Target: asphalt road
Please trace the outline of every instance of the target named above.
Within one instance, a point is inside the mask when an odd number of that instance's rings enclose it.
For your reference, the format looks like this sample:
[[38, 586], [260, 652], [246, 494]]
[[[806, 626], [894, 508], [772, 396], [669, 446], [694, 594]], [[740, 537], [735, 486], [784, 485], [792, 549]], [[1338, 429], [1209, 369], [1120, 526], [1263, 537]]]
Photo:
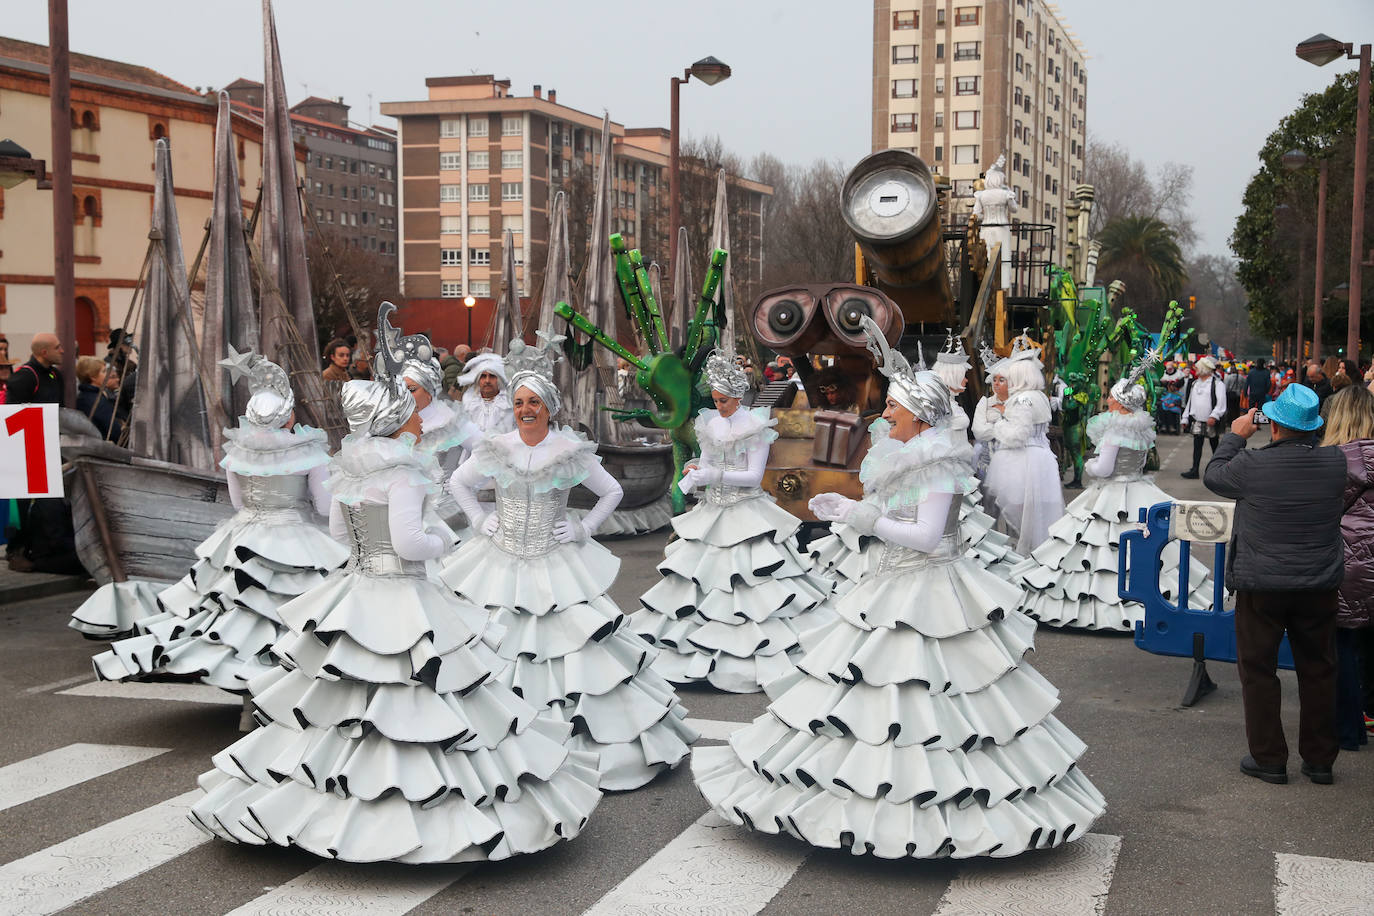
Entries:
[[[1296, 777], [1287, 787], [1262, 784], [1237, 772], [1245, 747], [1237, 681], [1231, 664], [1209, 665], [1219, 690], [1190, 710], [1179, 707], [1190, 663], [1143, 653], [1129, 638], [1040, 630], [1032, 663], [1062, 691], [1058, 716], [1089, 745], [1080, 765], [1107, 797], [1109, 808], [1085, 842], [1004, 862], [880, 861], [807, 848], [788, 839], [693, 823], [707, 812], [685, 766], [639, 791], [606, 797], [581, 836], [539, 855], [463, 869], [329, 866], [303, 852], [187, 840], [183, 832], [139, 843], [118, 828], [156, 816], [164, 802], [191, 790], [213, 754], [237, 738], [238, 708], [211, 703], [73, 695], [90, 677], [89, 656], [100, 647], [65, 627], [83, 593], [13, 603], [0, 610], [0, 869], [0, 913], [47, 912], [73, 902], [68, 912], [110, 914], [268, 912], [358, 912], [579, 914], [614, 892], [597, 912], [814, 914], [818, 913], [913, 914], [966, 912], [1176, 914], [1332, 912], [1339, 894], [1355, 895], [1352, 912], [1374, 912], [1374, 750], [1339, 757], [1334, 786], [1316, 786]], [[57, 779], [61, 768], [33, 757], [80, 743], [166, 750], [42, 794], [31, 783]], [[627, 609], [652, 582], [665, 537], [657, 535], [614, 543], [625, 564], [612, 596]], [[682, 699], [696, 719], [745, 723], [763, 710], [766, 699], [687, 688]], [[1160, 485], [1179, 498], [1207, 498], [1201, 484], [1177, 477], [1191, 455], [1189, 440], [1162, 436]], [[1296, 692], [1291, 674], [1285, 673], [1285, 722], [1296, 745]], [[22, 883], [38, 896], [17, 894]]]

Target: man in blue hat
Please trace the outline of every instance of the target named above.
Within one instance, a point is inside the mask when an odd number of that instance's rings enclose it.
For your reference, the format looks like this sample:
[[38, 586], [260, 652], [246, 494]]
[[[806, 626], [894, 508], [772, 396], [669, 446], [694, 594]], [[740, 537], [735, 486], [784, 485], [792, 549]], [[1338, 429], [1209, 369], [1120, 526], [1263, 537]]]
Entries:
[[[1241, 761], [1242, 773], [1272, 783], [1286, 783], [1288, 750], [1281, 721], [1277, 655], [1283, 635], [1288, 634], [1299, 683], [1301, 772], [1316, 784], [1330, 784], [1338, 745], [1335, 721], [1336, 685], [1335, 627], [1338, 589], [1344, 576], [1341, 524], [1346, 465], [1339, 448], [1318, 446], [1314, 433], [1322, 426], [1317, 392], [1301, 384], [1290, 384], [1276, 400], [1237, 417], [1207, 466], [1204, 481], [1211, 492], [1236, 500], [1235, 525], [1227, 559], [1226, 584], [1236, 590], [1237, 661], [1250, 754]], [[1270, 421], [1271, 443], [1255, 450], [1246, 449], [1247, 441], [1257, 430], [1257, 415]]]

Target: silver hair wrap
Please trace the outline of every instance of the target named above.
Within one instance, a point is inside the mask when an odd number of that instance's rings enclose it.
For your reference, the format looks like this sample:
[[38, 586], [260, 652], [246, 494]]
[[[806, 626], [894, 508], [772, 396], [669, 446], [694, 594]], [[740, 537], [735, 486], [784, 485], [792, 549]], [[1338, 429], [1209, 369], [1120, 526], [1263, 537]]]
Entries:
[[408, 379], [414, 381], [433, 398], [439, 397], [443, 375], [439, 363], [432, 358], [426, 362], [417, 358], [410, 358], [404, 361], [400, 376], [401, 381]]
[[294, 408], [294, 398], [286, 372], [279, 366], [262, 356], [250, 350], [242, 353], [236, 351], [232, 344], [227, 344], [229, 357], [219, 361], [219, 365], [230, 370], [232, 383], [247, 377], [251, 394], [245, 410], [245, 419], [254, 426], [273, 429], [282, 427], [289, 419]]
[[414, 399], [407, 393], [399, 392], [392, 384], [373, 380], [350, 380], [342, 385], [341, 402], [351, 433], [383, 437], [392, 435], [407, 422], [416, 410]]
[[550, 335], [542, 330], [536, 332], [538, 345], [531, 347], [518, 338], [511, 341], [504, 363], [509, 379], [508, 387], [513, 396], [519, 388], [524, 387], [539, 397], [547, 405], [551, 417], [557, 414], [561, 408], [561, 395], [554, 381], [554, 369], [561, 356], [560, 349], [565, 335]]
[[723, 351], [716, 349], [708, 355], [705, 365], [705, 373], [712, 390], [733, 398], [742, 398], [750, 389], [750, 381], [746, 372], [733, 361]]
[[1161, 352], [1156, 348], [1150, 348], [1126, 376], [1115, 383], [1110, 390], [1110, 394], [1118, 403], [1132, 411], [1144, 409], [1147, 398], [1147, 389], [1138, 383], [1149, 367], [1160, 362], [1162, 358]]
[[933, 426], [947, 423], [952, 412], [951, 400], [947, 386], [935, 373], [927, 370], [913, 370], [905, 356], [890, 347], [883, 332], [872, 318], [865, 315], [861, 320], [868, 339], [867, 346], [874, 355], [879, 369], [889, 380], [888, 395], [920, 419]]

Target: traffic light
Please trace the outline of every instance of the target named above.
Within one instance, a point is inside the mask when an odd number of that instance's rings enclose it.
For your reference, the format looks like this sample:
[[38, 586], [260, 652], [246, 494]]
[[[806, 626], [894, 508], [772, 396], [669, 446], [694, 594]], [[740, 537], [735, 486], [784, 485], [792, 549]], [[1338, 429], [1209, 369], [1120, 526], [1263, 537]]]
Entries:
[[1194, 310], [1196, 306], [1196, 295], [1189, 295], [1189, 310]]

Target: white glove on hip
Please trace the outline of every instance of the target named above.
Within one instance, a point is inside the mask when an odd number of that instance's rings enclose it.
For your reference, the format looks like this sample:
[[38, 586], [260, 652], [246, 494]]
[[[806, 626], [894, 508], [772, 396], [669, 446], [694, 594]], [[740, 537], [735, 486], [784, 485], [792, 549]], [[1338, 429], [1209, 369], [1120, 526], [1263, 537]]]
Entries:
[[556, 540], [562, 544], [584, 541], [588, 539], [589, 533], [581, 522], [571, 519], [565, 519], [554, 526], [553, 533]]

